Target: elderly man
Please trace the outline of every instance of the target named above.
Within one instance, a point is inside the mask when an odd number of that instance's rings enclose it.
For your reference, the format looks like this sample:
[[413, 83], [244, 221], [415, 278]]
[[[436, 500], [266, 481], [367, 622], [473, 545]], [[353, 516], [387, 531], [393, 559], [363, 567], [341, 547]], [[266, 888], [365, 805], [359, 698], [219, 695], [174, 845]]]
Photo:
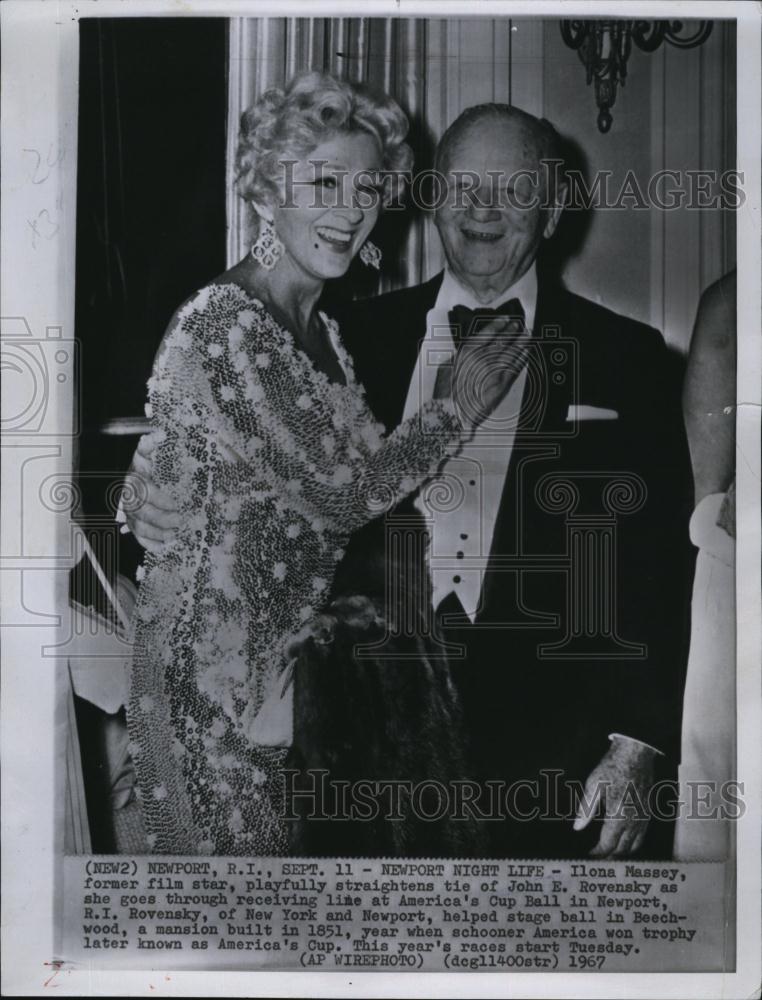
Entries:
[[[441, 636], [466, 650], [458, 668], [469, 727], [476, 739], [481, 778], [513, 784], [508, 822], [492, 824], [496, 853], [541, 856], [577, 855], [628, 856], [642, 848], [649, 810], [659, 809], [658, 796], [647, 799], [657, 771], [677, 754], [689, 571], [686, 538], [690, 475], [676, 388], [670, 385], [669, 357], [659, 333], [563, 290], [542, 275], [537, 256], [558, 225], [565, 192], [557, 178], [558, 140], [549, 123], [502, 104], [468, 108], [447, 130], [437, 150], [436, 167], [448, 180], [448, 194], [434, 217], [448, 263], [445, 271], [424, 284], [350, 306], [341, 324], [372, 408], [390, 430], [432, 392], [434, 369], [446, 356], [452, 321], [464, 336], [478, 331], [479, 309], [504, 305], [532, 331], [535, 351], [512, 392], [467, 452], [446, 464], [441, 477], [449, 499], [437, 509], [436, 489], [416, 503], [428, 520], [434, 600], [441, 613]], [[584, 801], [576, 822], [568, 782], [608, 799], [610, 815], [594, 831]], [[669, 846], [652, 842], [651, 851], [666, 853]], [[616, 811], [622, 795], [632, 808]], [[485, 795], [485, 812], [495, 804]]]
[[[510, 393], [467, 449], [440, 469], [440, 482], [398, 512], [426, 519], [437, 639], [445, 645], [454, 664], [482, 793], [476, 806], [491, 834], [491, 856], [630, 856], [647, 848], [651, 856], [670, 853], [667, 840], [647, 842], [648, 820], [661, 797], [651, 795], [659, 768], [675, 760], [679, 742], [689, 568], [686, 553], [689, 469], [677, 391], [670, 385], [668, 353], [658, 332], [565, 291], [544, 276], [538, 257], [559, 223], [566, 191], [558, 175], [558, 138], [550, 124], [507, 105], [485, 104], [465, 110], [448, 129], [437, 149], [436, 168], [448, 181], [434, 219], [448, 260], [445, 271], [421, 285], [346, 306], [337, 317], [372, 410], [390, 431], [431, 396], [439, 365], [449, 363], [458, 337], [474, 336], [496, 308], [533, 336], [529, 360]], [[346, 555], [355, 558], [395, 522], [392, 516], [359, 532]], [[162, 539], [162, 515], [149, 506], [133, 527], [138, 537]]]

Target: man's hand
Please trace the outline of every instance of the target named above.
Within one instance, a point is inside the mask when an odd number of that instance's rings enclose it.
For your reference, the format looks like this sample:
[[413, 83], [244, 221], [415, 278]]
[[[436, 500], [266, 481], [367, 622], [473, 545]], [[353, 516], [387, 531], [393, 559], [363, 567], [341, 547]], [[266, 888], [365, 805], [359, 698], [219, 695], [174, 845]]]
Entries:
[[584, 829], [595, 816], [600, 803], [604, 816], [599, 841], [590, 852], [590, 857], [613, 858], [630, 856], [642, 846], [649, 820], [646, 808], [649, 793], [654, 781], [654, 759], [657, 751], [636, 741], [615, 736], [607, 752], [588, 777], [574, 824], [575, 832]]
[[130, 530], [141, 545], [150, 552], [158, 552], [164, 544], [173, 540], [175, 533], [182, 522], [171, 498], [155, 484], [151, 477], [151, 458], [155, 445], [149, 433], [141, 437], [126, 478], [128, 480], [135, 478], [140, 481], [132, 486], [133, 496], [145, 497], [144, 501], [139, 507], [125, 511], [124, 518]]

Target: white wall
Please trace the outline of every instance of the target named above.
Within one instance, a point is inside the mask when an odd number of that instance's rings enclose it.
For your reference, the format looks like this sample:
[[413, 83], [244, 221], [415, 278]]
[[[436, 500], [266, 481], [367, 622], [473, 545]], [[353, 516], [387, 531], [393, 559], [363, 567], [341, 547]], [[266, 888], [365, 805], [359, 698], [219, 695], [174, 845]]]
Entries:
[[[584, 68], [577, 54], [563, 44], [557, 22], [547, 21], [544, 26], [543, 79], [543, 113], [586, 151], [591, 171], [609, 169], [619, 178], [631, 167], [644, 187], [651, 173], [660, 170], [735, 169], [735, 25], [716, 21], [711, 37], [698, 49], [680, 50], [666, 44], [651, 55], [634, 48], [628, 67], [628, 78], [612, 110], [613, 126], [606, 136], [598, 133], [593, 87], [585, 87]], [[735, 220], [731, 212], [683, 209], [666, 212], [653, 208], [647, 211], [599, 211], [593, 216], [584, 246], [565, 270], [568, 286], [621, 312], [660, 328], [669, 342], [686, 351], [700, 291], [735, 265]]]

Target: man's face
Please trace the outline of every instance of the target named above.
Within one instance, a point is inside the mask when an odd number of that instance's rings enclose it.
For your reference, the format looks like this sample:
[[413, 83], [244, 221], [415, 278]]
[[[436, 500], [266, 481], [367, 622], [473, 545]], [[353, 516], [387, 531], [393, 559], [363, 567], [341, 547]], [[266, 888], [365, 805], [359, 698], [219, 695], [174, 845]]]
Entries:
[[[550, 211], [540, 206], [546, 204], [545, 173], [540, 163], [541, 154], [532, 131], [520, 122], [488, 119], [474, 124], [463, 132], [440, 167], [448, 183], [447, 201], [436, 213], [436, 223], [450, 267], [462, 282], [478, 291], [486, 288], [496, 293], [508, 288], [526, 272], [534, 260], [544, 236], [550, 236], [555, 229], [560, 211]], [[479, 175], [476, 184], [469, 174]], [[533, 172], [532, 178], [520, 172]], [[534, 207], [520, 207], [534, 202]], [[470, 198], [465, 189], [472, 189]]]

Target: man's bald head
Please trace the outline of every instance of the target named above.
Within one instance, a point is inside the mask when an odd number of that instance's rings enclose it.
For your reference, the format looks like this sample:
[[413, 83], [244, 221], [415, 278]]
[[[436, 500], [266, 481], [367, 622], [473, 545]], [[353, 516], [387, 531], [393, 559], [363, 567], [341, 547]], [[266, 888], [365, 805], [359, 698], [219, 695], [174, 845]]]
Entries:
[[506, 128], [519, 137], [526, 147], [532, 146], [536, 154], [538, 166], [543, 160], [558, 161], [563, 159], [560, 137], [551, 123], [546, 119], [537, 117], [514, 106], [500, 103], [485, 103], [467, 108], [452, 122], [443, 135], [437, 147], [435, 159], [435, 168], [442, 173], [446, 172], [451, 153], [455, 147], [467, 140], [470, 132], [483, 126], [490, 128]]

